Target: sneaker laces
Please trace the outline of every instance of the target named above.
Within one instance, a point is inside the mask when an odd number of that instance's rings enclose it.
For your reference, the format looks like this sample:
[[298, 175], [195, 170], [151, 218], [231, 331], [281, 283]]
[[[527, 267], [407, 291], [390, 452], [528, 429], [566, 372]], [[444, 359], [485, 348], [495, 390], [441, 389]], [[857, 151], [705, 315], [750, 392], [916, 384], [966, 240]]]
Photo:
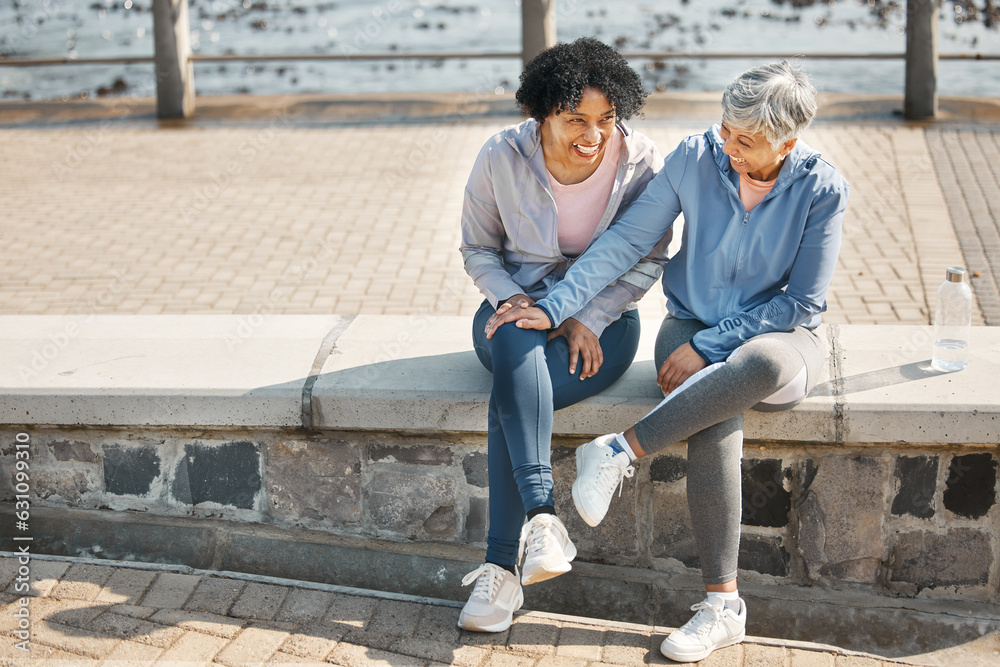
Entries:
[[462, 585], [467, 586], [472, 584], [474, 580], [476, 584], [470, 597], [477, 597], [488, 601], [492, 601], [502, 582], [503, 572], [503, 568], [491, 563], [485, 563], [479, 567], [466, 575], [462, 580]]
[[703, 636], [708, 634], [715, 625], [721, 622], [723, 607], [710, 604], [706, 599], [690, 607], [691, 610], [697, 612], [694, 617], [687, 622], [680, 630], [681, 633], [694, 636]]
[[621, 497], [625, 478], [632, 478], [635, 470], [634, 466], [630, 465], [623, 467], [609, 460], [599, 462], [599, 471], [596, 483], [603, 494], [609, 496], [613, 494], [616, 486], [618, 487], [619, 497]]
[[526, 536], [522, 538], [519, 551], [519, 560], [526, 554], [532, 554], [546, 549], [546, 543], [552, 539], [551, 531], [556, 529], [556, 524], [548, 515], [540, 514], [527, 524], [526, 523], [522, 530], [527, 532]]

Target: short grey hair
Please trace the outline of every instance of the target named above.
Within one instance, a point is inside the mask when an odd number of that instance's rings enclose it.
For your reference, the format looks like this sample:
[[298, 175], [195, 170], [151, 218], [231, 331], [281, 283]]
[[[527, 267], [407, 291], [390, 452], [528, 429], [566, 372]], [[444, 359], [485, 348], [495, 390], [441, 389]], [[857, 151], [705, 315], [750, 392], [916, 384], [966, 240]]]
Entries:
[[817, 110], [816, 91], [806, 73], [796, 64], [784, 60], [751, 68], [732, 81], [723, 94], [722, 105], [723, 111], [722, 120], [730, 128], [754, 134], [760, 131], [776, 150], [785, 142], [797, 137], [809, 125]]

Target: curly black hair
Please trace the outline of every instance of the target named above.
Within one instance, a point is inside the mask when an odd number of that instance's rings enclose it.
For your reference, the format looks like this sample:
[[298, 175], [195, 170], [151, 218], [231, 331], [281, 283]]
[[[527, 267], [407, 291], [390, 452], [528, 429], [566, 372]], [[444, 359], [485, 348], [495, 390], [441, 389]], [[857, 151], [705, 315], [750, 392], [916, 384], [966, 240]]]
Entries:
[[558, 44], [540, 53], [526, 64], [515, 98], [522, 112], [541, 122], [549, 115], [567, 110], [575, 111], [580, 102], [585, 87], [592, 87], [602, 92], [615, 109], [618, 119], [629, 119], [641, 109], [648, 94], [643, 88], [640, 78], [623, 57], [611, 47], [593, 38], [583, 37], [571, 43]]

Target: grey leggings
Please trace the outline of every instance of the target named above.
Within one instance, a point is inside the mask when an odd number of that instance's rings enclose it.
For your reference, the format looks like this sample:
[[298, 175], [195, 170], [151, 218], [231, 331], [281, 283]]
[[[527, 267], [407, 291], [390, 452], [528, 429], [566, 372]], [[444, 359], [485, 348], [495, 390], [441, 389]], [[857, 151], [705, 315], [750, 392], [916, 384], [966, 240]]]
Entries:
[[[778, 332], [759, 335], [746, 342], [724, 362], [713, 365], [678, 388], [634, 427], [643, 452], [650, 454], [686, 438], [688, 459], [687, 496], [704, 582], [708, 584], [720, 584], [736, 579], [741, 516], [741, 461], [743, 440], [743, 413], [749, 409], [777, 410], [789, 408], [801, 400], [815, 384], [826, 354], [818, 337], [810, 330], [799, 327], [790, 332]], [[655, 361], [657, 370], [671, 353], [708, 326], [697, 320], [678, 319], [668, 315], [663, 321], [656, 340]]]

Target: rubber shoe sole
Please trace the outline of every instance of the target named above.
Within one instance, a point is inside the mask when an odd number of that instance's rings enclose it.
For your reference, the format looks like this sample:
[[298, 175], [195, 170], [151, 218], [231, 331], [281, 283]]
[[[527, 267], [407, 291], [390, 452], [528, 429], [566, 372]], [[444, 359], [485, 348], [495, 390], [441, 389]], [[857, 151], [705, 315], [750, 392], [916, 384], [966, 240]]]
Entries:
[[481, 625], [477, 623], [475, 617], [468, 618], [460, 615], [458, 623], [458, 627], [467, 631], [493, 633], [502, 632], [506, 630], [511, 626], [514, 613], [522, 607], [523, 603], [523, 592], [519, 591], [514, 607], [507, 616], [506, 618], [492, 625]]
[[[566, 560], [559, 562], [553, 562], [535, 565], [529, 569], [527, 562], [523, 568], [522, 585], [529, 585], [551, 579], [570, 571], [572, 567], [571, 563]], [[576, 554], [575, 546], [569, 558], [575, 558]]]
[[662, 655], [677, 662], [697, 662], [703, 660], [716, 650], [728, 647], [744, 641], [745, 637], [745, 630], [736, 637], [712, 648], [706, 648], [688, 653], [682, 653], [674, 651], [667, 647], [668, 637], [661, 643], [660, 650]]

